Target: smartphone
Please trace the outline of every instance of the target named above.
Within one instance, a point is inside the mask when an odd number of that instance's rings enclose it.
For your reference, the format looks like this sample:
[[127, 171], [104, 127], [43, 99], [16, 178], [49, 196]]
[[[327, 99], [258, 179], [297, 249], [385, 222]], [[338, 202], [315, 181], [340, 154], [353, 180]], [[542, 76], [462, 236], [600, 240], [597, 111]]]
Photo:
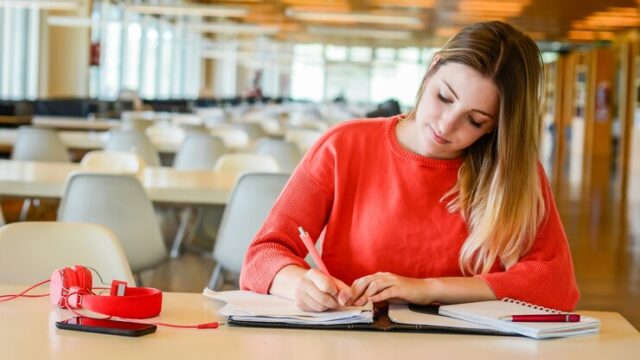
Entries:
[[84, 317], [75, 317], [62, 321], [56, 322], [56, 328], [90, 332], [133, 337], [141, 336], [152, 333], [156, 331], [157, 326], [152, 324], [144, 324], [120, 321], [99, 319], [95, 319]]

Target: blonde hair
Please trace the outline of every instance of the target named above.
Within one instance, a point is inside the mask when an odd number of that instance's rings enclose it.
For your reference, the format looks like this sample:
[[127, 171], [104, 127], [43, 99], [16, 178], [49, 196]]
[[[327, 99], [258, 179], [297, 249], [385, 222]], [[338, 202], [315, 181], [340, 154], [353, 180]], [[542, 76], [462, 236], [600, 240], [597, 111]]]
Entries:
[[492, 21], [467, 26], [449, 40], [434, 58], [434, 63], [424, 77], [414, 109], [408, 114], [408, 118], [415, 118], [415, 112], [428, 78], [447, 62], [454, 62], [470, 66], [494, 82], [498, 90], [500, 99], [499, 115], [496, 128], [478, 140], [465, 150], [463, 163], [459, 170], [457, 183], [441, 200], [449, 200], [448, 205], [450, 212], [460, 211], [468, 225], [469, 235], [461, 249], [459, 260], [461, 270], [466, 274], [487, 273], [498, 258], [506, 269], [513, 265], [531, 248], [539, 225], [543, 218], [545, 210], [537, 167], [538, 152], [537, 148], [540, 125], [540, 99], [542, 92], [543, 69], [541, 55], [535, 43], [526, 35], [504, 22]]

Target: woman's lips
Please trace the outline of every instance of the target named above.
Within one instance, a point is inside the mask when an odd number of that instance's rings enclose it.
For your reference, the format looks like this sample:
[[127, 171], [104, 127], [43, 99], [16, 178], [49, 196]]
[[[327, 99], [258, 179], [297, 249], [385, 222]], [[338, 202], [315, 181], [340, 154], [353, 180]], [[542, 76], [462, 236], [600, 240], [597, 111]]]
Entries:
[[448, 144], [449, 142], [449, 141], [437, 135], [437, 134], [434, 129], [430, 126], [429, 125], [430, 132], [434, 141], [439, 144]]

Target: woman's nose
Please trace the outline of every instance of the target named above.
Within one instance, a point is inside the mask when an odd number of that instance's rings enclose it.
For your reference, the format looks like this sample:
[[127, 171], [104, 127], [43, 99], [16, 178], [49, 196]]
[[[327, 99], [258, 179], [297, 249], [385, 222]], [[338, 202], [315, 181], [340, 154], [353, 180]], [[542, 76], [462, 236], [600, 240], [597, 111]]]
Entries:
[[462, 116], [455, 111], [450, 111], [443, 116], [439, 124], [439, 129], [443, 135], [453, 132], [457, 126], [459, 120]]

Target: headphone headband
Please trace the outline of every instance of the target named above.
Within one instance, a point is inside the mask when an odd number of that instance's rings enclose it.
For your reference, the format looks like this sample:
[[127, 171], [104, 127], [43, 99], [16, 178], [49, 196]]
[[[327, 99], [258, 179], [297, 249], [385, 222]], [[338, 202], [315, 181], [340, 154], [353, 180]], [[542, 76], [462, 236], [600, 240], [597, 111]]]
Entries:
[[119, 291], [108, 296], [96, 295], [92, 293], [92, 276], [90, 271], [84, 266], [77, 265], [72, 268], [66, 267], [54, 271], [50, 280], [50, 298], [52, 303], [60, 307], [84, 308], [105, 315], [126, 318], [139, 319], [153, 317], [160, 314], [162, 302], [162, 292], [156, 288], [134, 287], [127, 287], [125, 282], [114, 280], [112, 288], [124, 285], [124, 291], [121, 296]]

